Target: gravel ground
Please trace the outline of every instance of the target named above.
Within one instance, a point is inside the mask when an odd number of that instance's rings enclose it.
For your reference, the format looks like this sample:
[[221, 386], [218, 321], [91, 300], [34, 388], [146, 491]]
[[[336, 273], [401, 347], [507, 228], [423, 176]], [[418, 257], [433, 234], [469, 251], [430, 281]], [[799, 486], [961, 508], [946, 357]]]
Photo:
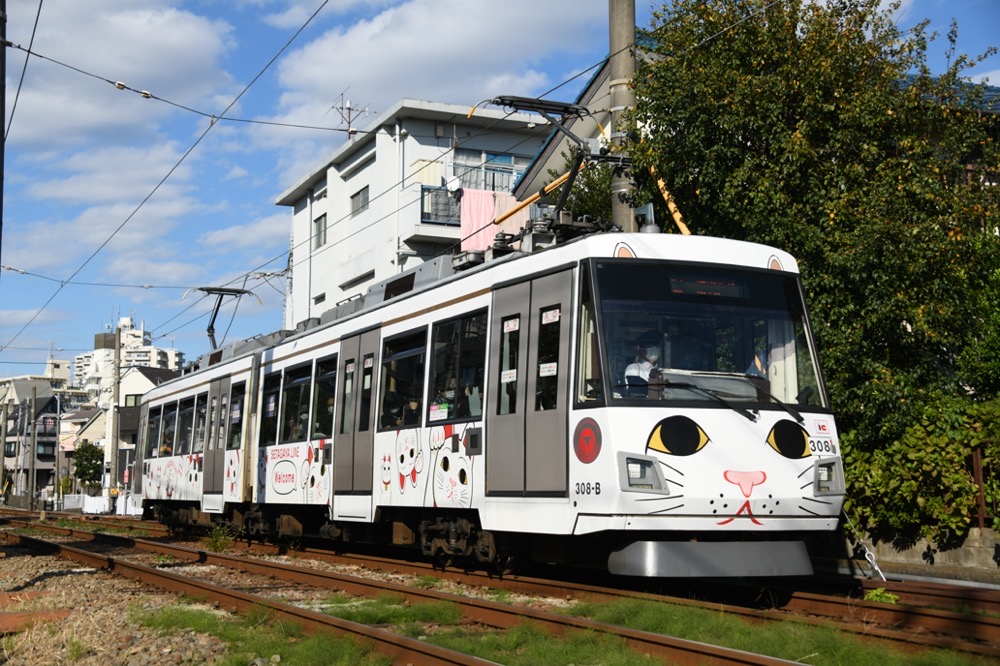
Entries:
[[73, 613], [63, 621], [38, 624], [25, 631], [0, 640], [0, 663], [21, 666], [47, 666], [51, 664], [147, 666], [170, 664], [195, 664], [216, 663], [227, 656], [226, 645], [213, 637], [187, 630], [179, 635], [160, 635], [129, 620], [129, 608], [151, 611], [175, 604], [175, 597], [122, 577], [84, 567], [60, 558], [40, 555], [4, 544], [0, 546], [0, 592], [39, 590], [46, 592], [41, 597], [2, 608], [0, 612], [25, 611], [40, 609], [68, 609]]

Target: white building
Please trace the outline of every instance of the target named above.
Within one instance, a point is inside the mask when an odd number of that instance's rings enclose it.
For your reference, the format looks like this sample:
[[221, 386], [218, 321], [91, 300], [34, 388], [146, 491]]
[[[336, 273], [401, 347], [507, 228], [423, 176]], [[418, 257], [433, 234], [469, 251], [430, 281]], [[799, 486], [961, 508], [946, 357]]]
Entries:
[[[184, 354], [177, 349], [156, 347], [152, 343], [152, 334], [144, 329], [143, 322], [137, 326], [133, 317], [121, 317], [118, 323], [121, 333], [120, 368], [137, 367], [160, 368], [179, 372], [184, 364]], [[82, 388], [95, 400], [106, 400], [108, 396], [101, 398], [101, 393], [109, 393], [114, 376], [115, 342], [115, 332], [95, 334], [94, 350], [76, 356], [74, 360], [74, 378], [76, 385]]]
[[[352, 135], [347, 142], [277, 198], [276, 204], [293, 207], [290, 261], [284, 328], [291, 329], [303, 321], [318, 317], [338, 304], [363, 294], [368, 286], [439, 256], [455, 254], [477, 228], [516, 203], [509, 191], [542, 146], [551, 128], [539, 116], [480, 108], [470, 118], [468, 107], [404, 99], [378, 118], [367, 130]], [[492, 228], [479, 235], [492, 241]]]

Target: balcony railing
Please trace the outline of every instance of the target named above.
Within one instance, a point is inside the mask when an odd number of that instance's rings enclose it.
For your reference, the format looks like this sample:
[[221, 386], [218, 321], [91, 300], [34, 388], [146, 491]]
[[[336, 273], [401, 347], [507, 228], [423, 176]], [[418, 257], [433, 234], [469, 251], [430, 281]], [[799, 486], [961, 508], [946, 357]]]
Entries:
[[428, 224], [436, 224], [452, 226], [459, 226], [461, 222], [461, 207], [459, 203], [446, 188], [423, 186], [421, 192], [421, 223]]

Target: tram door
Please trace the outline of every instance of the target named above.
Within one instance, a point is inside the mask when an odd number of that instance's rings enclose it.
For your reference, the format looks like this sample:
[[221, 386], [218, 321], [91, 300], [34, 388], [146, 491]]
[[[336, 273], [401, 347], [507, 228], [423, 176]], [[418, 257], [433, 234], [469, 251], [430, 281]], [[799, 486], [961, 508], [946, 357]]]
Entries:
[[209, 404], [209, 436], [205, 452], [204, 471], [204, 493], [209, 494], [215, 493], [222, 494], [224, 487], [224, 482], [227, 412], [224, 405], [228, 397], [230, 389], [230, 378], [226, 377], [212, 382], [210, 386], [208, 398]]
[[333, 478], [334, 494], [371, 494], [374, 458], [374, 397], [380, 329], [376, 328], [345, 339], [341, 342], [341, 356], [338, 380], [337, 428], [334, 437], [334, 474]]
[[139, 431], [140, 435], [139, 440], [142, 446], [137, 446], [135, 451], [136, 457], [131, 470], [127, 470], [130, 474], [130, 482], [133, 494], [141, 498], [143, 493], [143, 463], [146, 456], [146, 451], [151, 447], [148, 441], [149, 435], [148, 416], [149, 408], [148, 404], [143, 403], [140, 408]]
[[489, 398], [486, 416], [486, 493], [495, 496], [565, 496], [568, 484], [568, 458], [567, 415], [572, 299], [572, 269], [499, 289], [494, 292]]

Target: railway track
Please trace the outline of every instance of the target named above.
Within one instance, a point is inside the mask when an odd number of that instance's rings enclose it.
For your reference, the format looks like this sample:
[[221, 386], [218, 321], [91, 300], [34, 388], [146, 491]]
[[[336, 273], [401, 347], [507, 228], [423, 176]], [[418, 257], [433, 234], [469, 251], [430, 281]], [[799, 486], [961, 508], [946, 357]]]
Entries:
[[[574, 630], [605, 634], [625, 641], [634, 651], [673, 663], [689, 664], [786, 664], [785, 660], [538, 610], [458, 595], [255, 559], [212, 553], [176, 545], [47, 526], [48, 530], [77, 541], [87, 536], [103, 546], [96, 551], [28, 536], [3, 533], [3, 539], [58, 554], [90, 567], [106, 569], [170, 591], [196, 596], [236, 610], [246, 610], [255, 606], [268, 608], [282, 617], [294, 620], [311, 629], [325, 629], [375, 642], [377, 648], [403, 663], [488, 663], [481, 660], [396, 635], [386, 631], [334, 618], [294, 605], [232, 589], [203, 579], [205, 567], [216, 567], [299, 584], [327, 592], [332, 589], [363, 597], [376, 597], [388, 594], [397, 595], [410, 602], [444, 602], [457, 605], [468, 622], [495, 628], [507, 628], [527, 622], [559, 635]], [[106, 548], [133, 548], [200, 565], [197, 578], [131, 562], [122, 556], [107, 555]]]
[[[481, 572], [442, 571], [427, 563], [406, 561], [377, 556], [335, 553], [313, 548], [295, 550], [295, 555], [338, 565], [415, 576], [432, 575], [466, 585], [484, 586], [522, 594], [593, 601], [609, 601], [619, 599], [640, 599], [719, 611], [758, 620], [787, 620], [792, 615], [798, 621], [827, 626], [833, 621], [839, 630], [867, 637], [874, 637], [923, 646], [956, 650], [992, 657], [1000, 657], [1000, 593], [977, 590], [978, 610], [974, 613], [950, 611], [941, 608], [962, 598], [963, 590], [940, 585], [911, 588], [907, 595], [908, 604], [889, 604], [836, 595], [826, 595], [796, 590], [778, 590], [776, 594], [756, 590], [749, 598], [765, 608], [628, 590], [598, 585], [520, 576], [498, 578]], [[249, 552], [270, 555], [282, 553], [284, 549], [264, 544], [242, 543]], [[906, 585], [900, 584], [893, 589], [906, 589]]]
[[166, 526], [156, 522], [143, 520], [132, 517], [104, 515], [95, 515], [70, 512], [32, 512], [6, 507], [0, 507], [0, 517], [20, 520], [28, 522], [38, 520], [42, 515], [47, 520], [76, 522], [83, 526], [130, 532], [138, 534], [145, 534], [152, 538], [165, 538], [171, 535], [171, 530]]
[[[755, 593], [751, 602], [721, 604], [717, 600], [705, 601], [587, 584], [517, 576], [500, 578], [479, 572], [441, 571], [428, 564], [367, 555], [342, 554], [314, 548], [300, 548], [294, 555], [338, 565], [415, 576], [431, 575], [465, 585], [488, 587], [526, 595], [594, 601], [621, 599], [641, 599], [718, 610], [756, 620], [784, 620], [794, 617], [796, 621], [829, 626], [832, 621], [838, 629], [867, 637], [874, 637], [923, 646], [956, 650], [992, 657], [1000, 657], [1000, 621], [996, 616], [1000, 603], [1000, 594], [994, 591], [969, 589], [940, 585], [895, 584], [892, 589], [906, 591], [906, 604], [878, 603], [840, 595], [823, 595], [797, 590], [771, 590]], [[202, 550], [103, 534], [48, 525], [46, 529], [74, 536], [137, 544], [149, 551], [184, 559], [212, 557], [225, 562], [225, 556], [209, 554]], [[288, 548], [240, 541], [249, 554], [274, 556], [288, 552]], [[941, 608], [954, 607], [969, 608], [969, 599], [975, 600], [977, 612], [957, 612]]]

